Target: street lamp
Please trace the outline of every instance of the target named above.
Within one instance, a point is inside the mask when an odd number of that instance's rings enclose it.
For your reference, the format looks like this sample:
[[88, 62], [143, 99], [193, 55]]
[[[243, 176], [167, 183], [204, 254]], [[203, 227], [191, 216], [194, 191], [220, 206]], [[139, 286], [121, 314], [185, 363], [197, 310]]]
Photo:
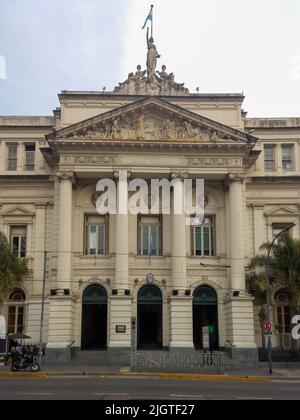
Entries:
[[[271, 321], [270, 310], [271, 297], [270, 294], [269, 273], [268, 267], [271, 251], [276, 240], [284, 233], [290, 230], [296, 226], [294, 223], [287, 227], [275, 236], [268, 251], [266, 269], [266, 274], [265, 278], [267, 295], [266, 298], [266, 306], [267, 314], [266, 312], [267, 320], [269, 326]], [[268, 336], [268, 346], [267, 344], [268, 352], [269, 370], [269, 374], [272, 375], [273, 373], [272, 349], [272, 332], [271, 330]]]

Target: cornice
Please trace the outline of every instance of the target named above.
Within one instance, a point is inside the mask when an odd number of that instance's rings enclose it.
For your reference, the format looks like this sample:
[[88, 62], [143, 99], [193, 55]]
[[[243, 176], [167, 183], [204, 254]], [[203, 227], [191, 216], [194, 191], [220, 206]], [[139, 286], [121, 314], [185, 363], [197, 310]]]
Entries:
[[53, 140], [57, 141], [59, 139], [69, 137], [75, 137], [74, 133], [76, 133], [76, 142], [80, 136], [80, 132], [88, 132], [93, 126], [107, 122], [109, 120], [115, 120], [119, 117], [134, 112], [142, 112], [145, 107], [155, 107], [162, 112], [166, 111], [195, 124], [202, 124], [208, 129], [222, 132], [227, 135], [232, 137], [235, 141], [239, 141], [247, 143], [252, 143], [252, 148], [258, 139], [248, 134], [225, 125], [205, 117], [199, 115], [186, 109], [157, 97], [149, 97], [120, 107], [99, 115], [75, 124], [66, 128], [61, 129], [47, 135], [46, 138], [52, 143]]
[[141, 141], [119, 140], [89, 140], [82, 138], [77, 138], [75, 139], [63, 139], [55, 141], [51, 145], [53, 150], [59, 151], [68, 150], [74, 151], [75, 150], [93, 151], [100, 150], [108, 150], [111, 152], [134, 151], [141, 152], [141, 150], [159, 152], [163, 151], [186, 152], [208, 152], [217, 154], [221, 152], [228, 153], [232, 153], [249, 154], [253, 147], [252, 144], [232, 142], [228, 143], [206, 143], [184, 142], [176, 142], [170, 141], [166, 142], [156, 141]]

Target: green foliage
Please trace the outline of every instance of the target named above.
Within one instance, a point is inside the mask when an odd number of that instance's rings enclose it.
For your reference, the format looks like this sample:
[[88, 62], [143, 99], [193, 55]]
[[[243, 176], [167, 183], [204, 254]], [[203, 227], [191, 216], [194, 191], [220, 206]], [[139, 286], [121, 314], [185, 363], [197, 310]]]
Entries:
[[[270, 287], [273, 288], [275, 284], [289, 290], [292, 296], [292, 301], [291, 303], [294, 311], [297, 312], [300, 310], [300, 241], [294, 239], [288, 234], [283, 234], [272, 247], [269, 260], [266, 254], [257, 255], [252, 260], [250, 264], [250, 268], [255, 271], [251, 273], [252, 283], [249, 284], [254, 292], [253, 294], [257, 299], [262, 289], [266, 292], [266, 286], [262, 285], [265, 279], [266, 271], [267, 269], [268, 271]], [[261, 251], [270, 251], [271, 243], [267, 242], [261, 246]]]
[[6, 237], [1, 231], [0, 233], [0, 303], [3, 303], [3, 301], [7, 296], [11, 290], [17, 286], [22, 282], [23, 278], [27, 273], [27, 260], [17, 257], [15, 253], [11, 249]]

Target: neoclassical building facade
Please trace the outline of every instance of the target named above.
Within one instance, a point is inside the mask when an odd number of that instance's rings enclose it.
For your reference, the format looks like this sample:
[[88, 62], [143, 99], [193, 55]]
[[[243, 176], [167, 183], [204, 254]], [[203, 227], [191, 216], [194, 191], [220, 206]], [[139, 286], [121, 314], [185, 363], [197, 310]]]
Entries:
[[[192, 94], [181, 84], [176, 83], [164, 67], [159, 74], [138, 70], [112, 92], [76, 92], [64, 91], [59, 94], [60, 107], [49, 117], [0, 117], [0, 230], [5, 233], [16, 253], [28, 259], [29, 272], [20, 288], [11, 292], [0, 311], [6, 317], [8, 333], [21, 331], [39, 341], [43, 286], [45, 280], [45, 315], [42, 338], [47, 344], [47, 360], [70, 361], [72, 349], [105, 351], [122, 359], [133, 349], [158, 349], [187, 352], [202, 349], [234, 351], [234, 357], [240, 361], [256, 362], [258, 348], [264, 345], [258, 314], [253, 298], [247, 291], [245, 278], [250, 259], [259, 252], [260, 245], [289, 224], [296, 223], [291, 235], [300, 239], [300, 118], [248, 118], [243, 108], [244, 97], [240, 94]], [[96, 186], [100, 179], [115, 179], [120, 171], [127, 171], [129, 180], [176, 179], [181, 183], [187, 178], [205, 180], [205, 218], [200, 226], [187, 226], [185, 215], [163, 214], [98, 214], [96, 208], [97, 195]], [[285, 290], [273, 296], [274, 346], [287, 346], [290, 335]], [[126, 183], [117, 183], [117, 188], [129, 195]]]

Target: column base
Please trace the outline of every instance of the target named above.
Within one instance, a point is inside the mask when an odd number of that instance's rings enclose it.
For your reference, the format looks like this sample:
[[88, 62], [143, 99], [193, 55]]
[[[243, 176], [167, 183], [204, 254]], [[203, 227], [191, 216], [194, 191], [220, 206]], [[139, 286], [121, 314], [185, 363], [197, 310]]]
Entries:
[[71, 350], [68, 346], [64, 348], [47, 348], [44, 360], [44, 364], [48, 365], [51, 364], [57, 364], [70, 363], [71, 361]]
[[108, 348], [107, 355], [107, 362], [109, 366], [120, 366], [127, 367], [131, 365], [131, 348], [121, 347], [118, 348], [116, 347], [113, 348]]
[[249, 367], [259, 367], [259, 356], [258, 349], [256, 348], [240, 348], [236, 347], [238, 348], [230, 348], [226, 349], [227, 353], [229, 354], [235, 364], [236, 363], [237, 365], [241, 365]]

